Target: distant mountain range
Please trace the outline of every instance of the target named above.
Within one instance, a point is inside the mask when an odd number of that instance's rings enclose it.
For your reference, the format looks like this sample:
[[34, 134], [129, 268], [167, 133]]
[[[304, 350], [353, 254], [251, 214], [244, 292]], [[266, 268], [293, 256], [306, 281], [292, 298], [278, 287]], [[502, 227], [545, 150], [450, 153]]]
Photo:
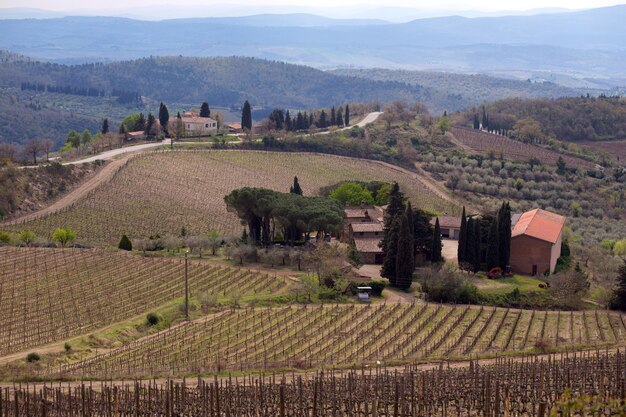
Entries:
[[304, 14], [250, 16], [246, 17], [182, 19], [148, 21], [111, 17], [70, 17], [47, 19], [4, 19], [0, 25], [0, 48], [43, 59], [66, 63], [105, 61], [167, 55], [202, 56], [248, 56], [303, 64], [325, 69], [343, 67], [378, 67], [495, 74], [521, 79], [534, 78], [536, 73], [565, 75], [576, 78], [600, 78], [617, 85], [626, 77], [626, 5], [577, 12], [553, 13], [525, 16], [467, 18], [458, 16], [422, 19], [400, 24], [386, 23], [380, 20], [336, 20]]

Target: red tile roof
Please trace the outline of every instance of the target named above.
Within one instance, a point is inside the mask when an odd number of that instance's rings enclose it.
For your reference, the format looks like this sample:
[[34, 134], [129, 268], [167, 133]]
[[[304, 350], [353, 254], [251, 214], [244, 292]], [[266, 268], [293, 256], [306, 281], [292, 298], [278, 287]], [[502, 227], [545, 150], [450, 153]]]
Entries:
[[565, 221], [565, 217], [551, 212], [540, 209], [535, 209], [530, 211], [523, 213], [513, 228], [512, 233], [512, 238], [523, 235], [529, 236], [534, 238], [552, 243], [556, 243], [562, 231]]
[[[455, 228], [460, 229], [461, 225], [461, 218], [459, 217], [447, 216], [440, 216], [438, 217], [439, 221], [439, 224], [441, 228]], [[436, 217], [432, 219], [431, 220], [430, 224], [435, 225], [437, 217]]]

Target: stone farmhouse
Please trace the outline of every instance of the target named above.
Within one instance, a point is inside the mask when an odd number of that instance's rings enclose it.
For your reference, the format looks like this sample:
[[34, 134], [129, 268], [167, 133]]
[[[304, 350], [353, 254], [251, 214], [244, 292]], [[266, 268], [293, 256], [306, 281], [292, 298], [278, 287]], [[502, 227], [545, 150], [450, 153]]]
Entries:
[[346, 217], [343, 237], [342, 241], [353, 242], [360, 256], [363, 263], [370, 264], [381, 264], [383, 261], [383, 252], [379, 245], [383, 237], [383, 227], [385, 208], [378, 206], [347, 206], [344, 209]]
[[212, 134], [217, 133], [217, 121], [209, 117], [200, 117], [198, 113], [192, 112], [186, 112], [181, 115], [182, 122], [184, 123], [185, 133], [188, 136], [201, 135], [208, 135]]
[[434, 226], [438, 217], [439, 221], [440, 227], [442, 237], [450, 239], [458, 240], [460, 235], [461, 221], [461, 217], [445, 216], [434, 217], [430, 222], [432, 226]]
[[562, 235], [566, 217], [541, 209], [535, 209], [524, 213], [512, 216], [511, 252], [510, 261], [511, 269], [516, 272], [529, 275], [535, 275], [554, 272], [557, 261], [561, 253]]

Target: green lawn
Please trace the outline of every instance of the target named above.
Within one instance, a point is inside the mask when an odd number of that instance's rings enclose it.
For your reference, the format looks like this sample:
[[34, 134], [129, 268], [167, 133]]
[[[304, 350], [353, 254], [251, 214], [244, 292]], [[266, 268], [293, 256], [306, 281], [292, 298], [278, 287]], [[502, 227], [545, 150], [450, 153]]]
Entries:
[[543, 291], [546, 290], [539, 287], [539, 286], [543, 281], [533, 278], [517, 275], [507, 278], [502, 278], [493, 280], [488, 278], [483, 274], [479, 273], [471, 281], [478, 287], [481, 292], [488, 294], [504, 294], [509, 292], [516, 288], [518, 288], [521, 293]]

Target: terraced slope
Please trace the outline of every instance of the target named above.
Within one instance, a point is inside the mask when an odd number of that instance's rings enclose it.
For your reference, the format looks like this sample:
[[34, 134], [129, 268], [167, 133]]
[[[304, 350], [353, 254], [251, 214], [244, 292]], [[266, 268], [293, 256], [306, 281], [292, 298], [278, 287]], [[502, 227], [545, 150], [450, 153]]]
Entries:
[[326, 365], [347, 365], [369, 363], [380, 360], [387, 364], [417, 359], [462, 357], [534, 350], [538, 347], [574, 348], [586, 345], [613, 346], [626, 344], [626, 317], [615, 312], [553, 312], [428, 304], [379, 304], [371, 305], [299, 306], [234, 310], [214, 315], [143, 339], [107, 354], [68, 366], [62, 372], [65, 376], [86, 377], [143, 377], [187, 374], [200, 371], [277, 369], [285, 367], [310, 368]]
[[[145, 313], [165, 303], [184, 296], [184, 263], [182, 259], [149, 258], [123, 253], [98, 250], [0, 247], [0, 356], [87, 333], [95, 329]], [[216, 267], [202, 262], [190, 261], [188, 275], [191, 295], [206, 291], [222, 295], [229, 294], [235, 290], [241, 294], [269, 293], [278, 291], [286, 285], [283, 279], [242, 269]]]
[[398, 181], [402, 189], [416, 206], [441, 212], [453, 212], [459, 209], [429, 188], [413, 174], [376, 162], [328, 155], [297, 153], [274, 153], [247, 151], [177, 151], [154, 153], [133, 159], [108, 182], [104, 183], [71, 206], [53, 214], [21, 224], [8, 226], [10, 230], [33, 229], [41, 236], [48, 236], [56, 227], [69, 227], [76, 232], [78, 241], [101, 245], [116, 245], [123, 233], [132, 238], [173, 234], [178, 235], [184, 226], [191, 234], [205, 233], [211, 230], [217, 230], [225, 234], [240, 234], [242, 227], [238, 218], [227, 211], [223, 198], [234, 189], [246, 186], [263, 187], [287, 191], [297, 175], [306, 196], [317, 194], [321, 188], [345, 180], [363, 180]]

